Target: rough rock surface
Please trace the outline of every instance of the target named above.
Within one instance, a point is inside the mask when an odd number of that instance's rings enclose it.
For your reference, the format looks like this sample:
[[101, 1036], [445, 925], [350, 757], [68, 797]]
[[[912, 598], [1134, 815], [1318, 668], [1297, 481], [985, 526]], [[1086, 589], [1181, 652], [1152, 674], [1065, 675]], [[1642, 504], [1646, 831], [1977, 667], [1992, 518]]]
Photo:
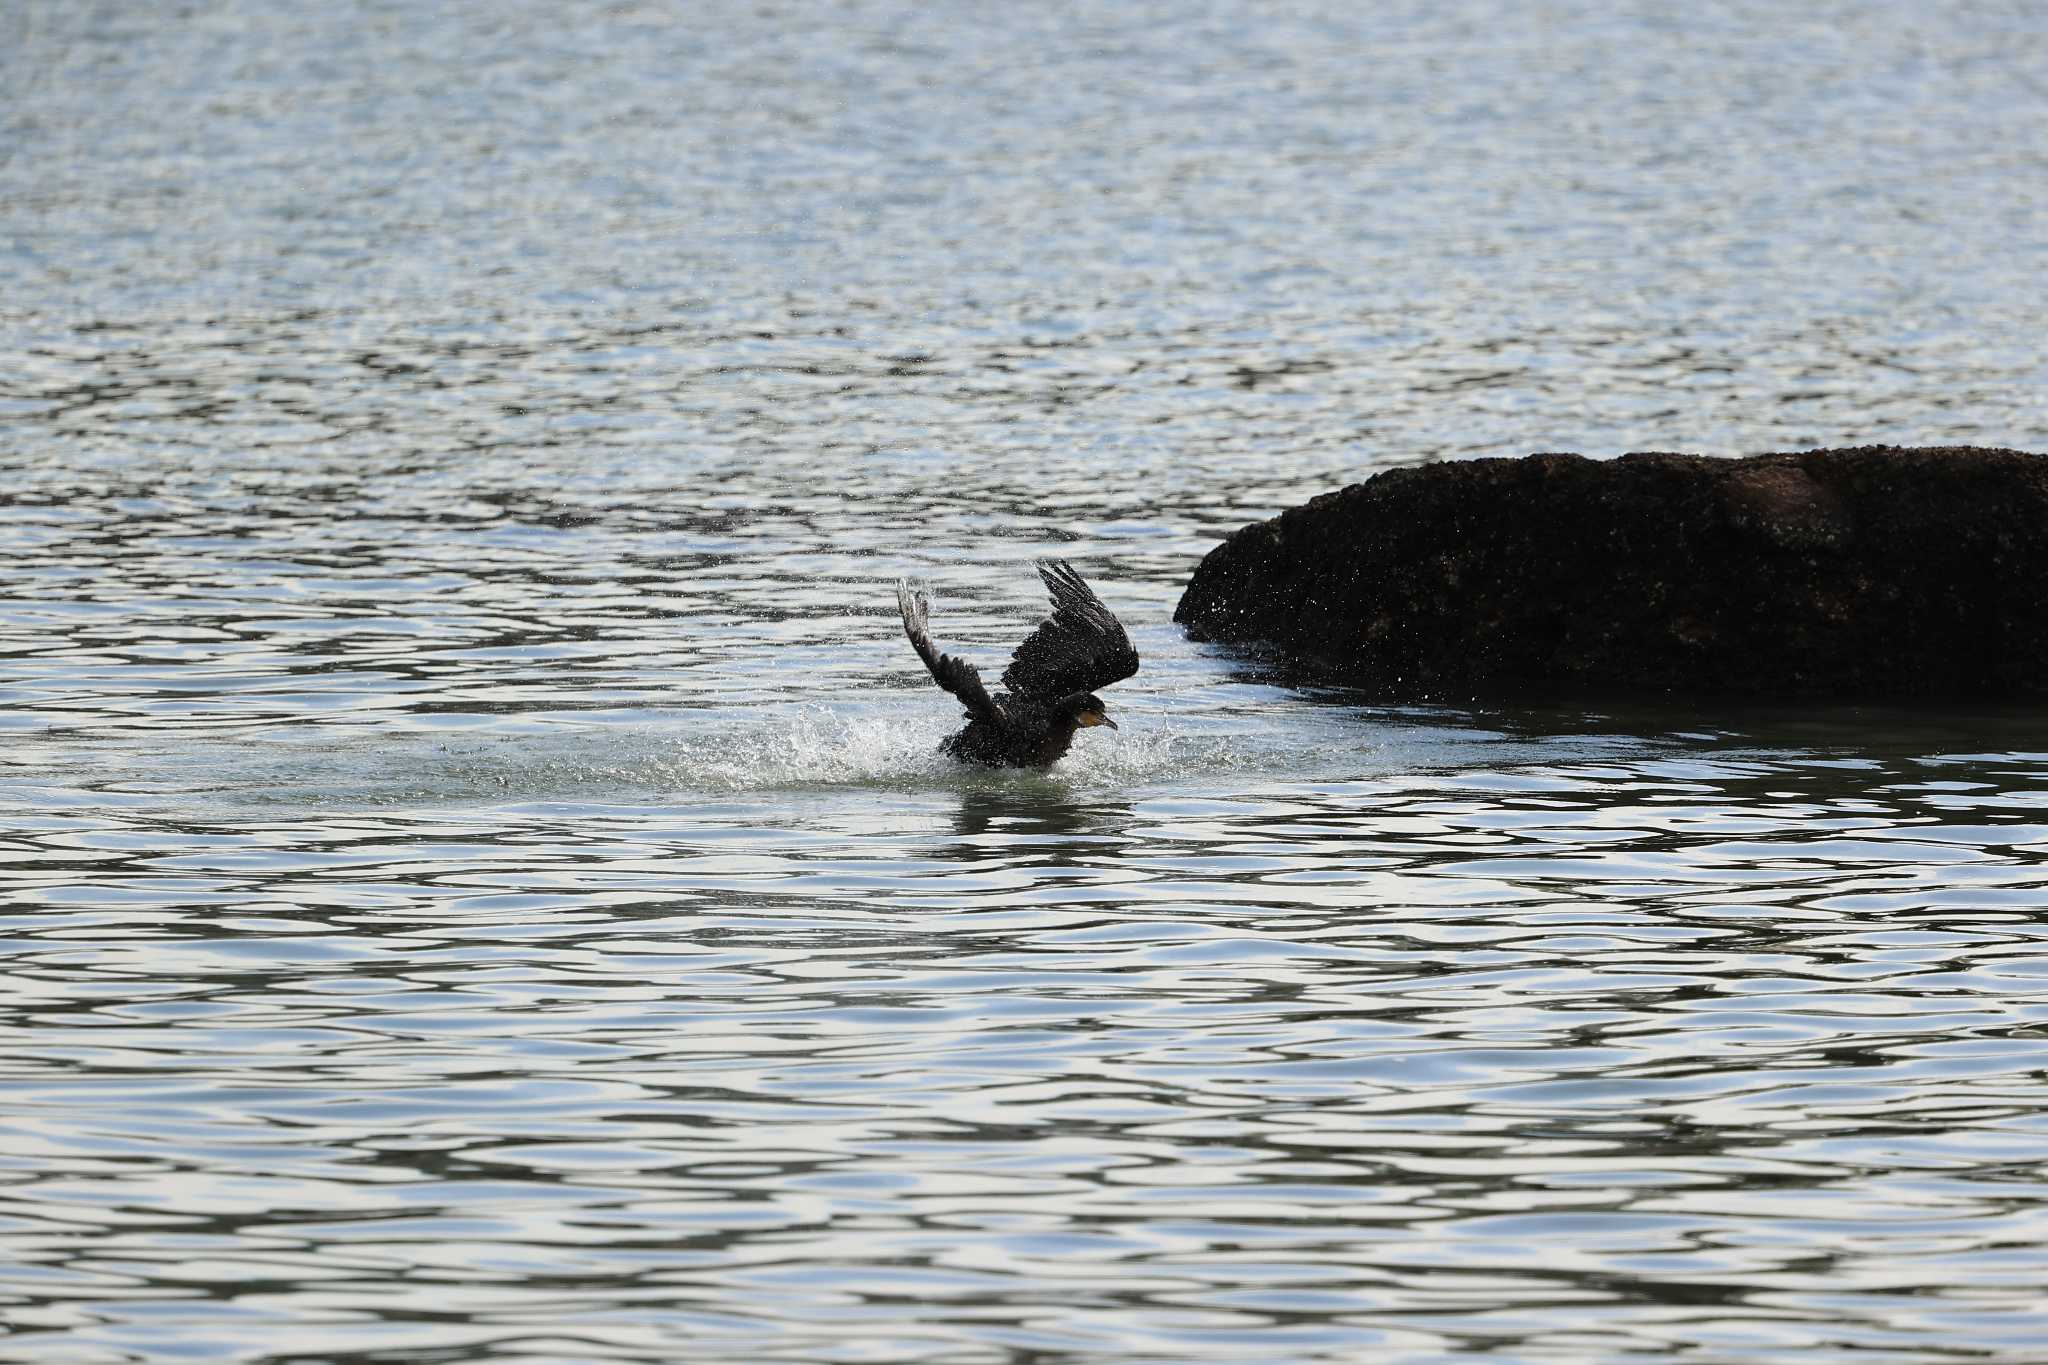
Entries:
[[1972, 447], [1913, 449], [1880, 446], [1725, 458], [1643, 452], [1604, 462], [1564, 453], [1393, 469], [1237, 531], [1202, 560], [1174, 615], [1198, 638], [1263, 644], [1292, 676], [1356, 685], [1388, 698], [1453, 700], [1555, 698], [1638, 691], [1840, 699], [2005, 698], [2048, 695], [2048, 455]]

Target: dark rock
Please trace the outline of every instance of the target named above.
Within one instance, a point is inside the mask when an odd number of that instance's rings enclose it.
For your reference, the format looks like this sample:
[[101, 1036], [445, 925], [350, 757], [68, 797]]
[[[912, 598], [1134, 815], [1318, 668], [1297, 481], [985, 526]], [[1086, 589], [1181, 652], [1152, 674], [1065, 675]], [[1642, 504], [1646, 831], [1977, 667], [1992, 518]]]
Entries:
[[1237, 531], [1202, 560], [1174, 615], [1197, 638], [1265, 644], [1286, 675], [1358, 686], [1389, 699], [1528, 699], [1639, 691], [1857, 699], [2022, 697], [2048, 695], [2048, 457], [2009, 449], [1873, 447], [1724, 458], [1644, 452], [1602, 462], [1560, 453], [1393, 469]]

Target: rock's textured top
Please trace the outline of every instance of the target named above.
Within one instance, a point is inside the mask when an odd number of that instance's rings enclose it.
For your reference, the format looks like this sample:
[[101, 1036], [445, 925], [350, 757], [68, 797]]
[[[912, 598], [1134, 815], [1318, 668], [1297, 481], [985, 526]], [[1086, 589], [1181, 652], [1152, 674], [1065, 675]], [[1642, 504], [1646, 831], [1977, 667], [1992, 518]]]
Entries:
[[1174, 615], [1198, 638], [1267, 644], [1293, 673], [1362, 687], [1391, 699], [1550, 698], [1624, 691], [1859, 699], [2048, 696], [2048, 456], [2003, 449], [1871, 447], [1724, 458], [1644, 452], [1602, 462], [1564, 453], [1396, 468], [1237, 531], [1202, 560]]

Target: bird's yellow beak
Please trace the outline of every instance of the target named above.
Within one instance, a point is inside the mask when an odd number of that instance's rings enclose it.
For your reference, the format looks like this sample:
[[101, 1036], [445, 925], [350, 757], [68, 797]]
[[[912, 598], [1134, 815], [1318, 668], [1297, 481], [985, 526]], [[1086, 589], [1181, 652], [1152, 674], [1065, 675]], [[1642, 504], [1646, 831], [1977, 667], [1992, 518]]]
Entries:
[[1106, 726], [1113, 729], [1118, 728], [1115, 721], [1109, 718], [1105, 712], [1097, 710], [1084, 713], [1080, 718], [1080, 723], [1084, 727]]

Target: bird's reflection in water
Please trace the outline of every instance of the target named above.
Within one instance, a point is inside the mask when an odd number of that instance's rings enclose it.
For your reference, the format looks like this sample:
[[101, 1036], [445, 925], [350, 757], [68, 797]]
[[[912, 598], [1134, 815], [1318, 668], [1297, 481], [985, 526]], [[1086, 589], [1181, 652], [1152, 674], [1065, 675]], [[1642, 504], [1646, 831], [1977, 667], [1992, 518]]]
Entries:
[[1033, 783], [1028, 791], [1004, 784], [963, 788], [953, 827], [959, 841], [953, 852], [962, 862], [1015, 861], [1019, 847], [1032, 849], [1031, 861], [1084, 863], [1119, 843], [1133, 816], [1128, 806], [1118, 804], [1086, 804], [1075, 801], [1072, 794], [1051, 783]]

